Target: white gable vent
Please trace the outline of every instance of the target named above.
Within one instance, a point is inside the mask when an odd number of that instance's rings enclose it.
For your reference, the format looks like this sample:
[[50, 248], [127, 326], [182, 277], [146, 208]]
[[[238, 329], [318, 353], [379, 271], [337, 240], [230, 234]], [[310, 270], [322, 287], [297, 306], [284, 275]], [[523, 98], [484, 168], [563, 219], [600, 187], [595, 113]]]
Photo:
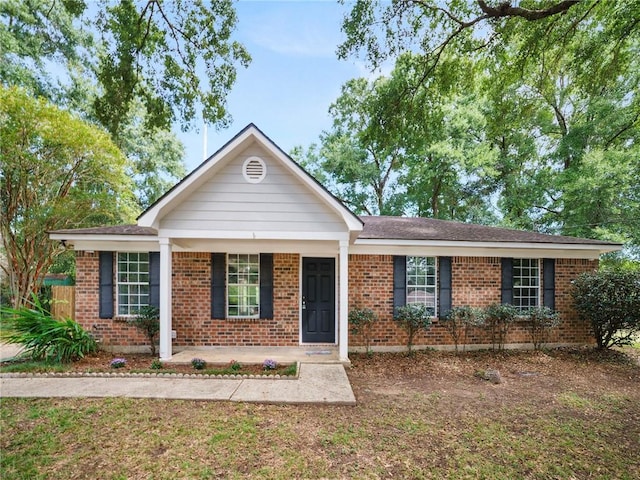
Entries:
[[250, 183], [259, 183], [265, 178], [266, 174], [266, 165], [264, 161], [260, 158], [255, 156], [251, 156], [245, 161], [243, 165], [243, 175], [246, 181]]

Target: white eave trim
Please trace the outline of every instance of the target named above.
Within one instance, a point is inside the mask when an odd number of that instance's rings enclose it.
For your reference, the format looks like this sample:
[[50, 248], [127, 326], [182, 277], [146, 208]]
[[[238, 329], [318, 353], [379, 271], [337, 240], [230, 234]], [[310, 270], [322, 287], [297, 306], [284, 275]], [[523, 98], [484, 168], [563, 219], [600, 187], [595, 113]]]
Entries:
[[224, 231], [161, 229], [159, 232], [159, 236], [177, 239], [210, 240], [284, 240], [303, 241], [312, 240], [325, 241], [329, 240], [336, 241], [342, 241], [349, 240], [349, 232], [298, 232], [276, 231]]
[[355, 246], [365, 246], [370, 245], [395, 247], [399, 246], [432, 247], [451, 247], [474, 248], [526, 249], [589, 250], [603, 252], [611, 252], [621, 250], [622, 247], [617, 245], [595, 244], [577, 244], [525, 242], [482, 242], [460, 241], [432, 240], [397, 240], [375, 239], [359, 239], [355, 241]]
[[143, 242], [149, 242], [158, 243], [158, 235], [124, 235], [102, 234], [88, 234], [58, 233], [51, 233], [49, 236], [51, 240], [66, 241], [70, 243], [79, 242], [132, 242], [136, 243]]

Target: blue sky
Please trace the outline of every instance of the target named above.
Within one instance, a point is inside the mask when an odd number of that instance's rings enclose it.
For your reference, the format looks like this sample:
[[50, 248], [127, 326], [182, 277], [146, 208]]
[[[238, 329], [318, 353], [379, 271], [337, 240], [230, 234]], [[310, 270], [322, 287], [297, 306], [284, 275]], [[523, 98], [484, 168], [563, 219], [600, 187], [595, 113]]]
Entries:
[[[235, 4], [239, 19], [234, 38], [245, 45], [253, 59], [248, 69], [239, 69], [236, 82], [228, 97], [228, 109], [234, 120], [229, 128], [219, 131], [208, 127], [208, 155], [213, 153], [249, 123], [254, 123], [287, 153], [295, 145], [307, 146], [318, 139], [319, 134], [331, 125], [328, 110], [331, 103], [337, 99], [342, 85], [349, 79], [368, 75], [361, 62], [353, 58], [343, 62], [337, 59], [335, 52], [343, 37], [341, 30], [342, 18], [349, 8], [333, 1], [242, 1]], [[188, 171], [193, 170], [203, 159], [203, 133], [201, 127], [199, 132], [178, 133], [186, 148], [185, 162]]]

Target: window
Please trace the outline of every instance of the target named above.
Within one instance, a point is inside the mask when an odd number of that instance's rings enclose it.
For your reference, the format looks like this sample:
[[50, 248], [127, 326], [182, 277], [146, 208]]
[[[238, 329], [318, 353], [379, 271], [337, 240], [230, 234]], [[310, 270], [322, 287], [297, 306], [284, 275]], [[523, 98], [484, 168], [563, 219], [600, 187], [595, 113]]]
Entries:
[[228, 288], [227, 315], [231, 318], [258, 318], [260, 301], [259, 297], [260, 283], [259, 273], [260, 261], [260, 256], [257, 254], [228, 254], [227, 269], [227, 284]]
[[118, 315], [128, 316], [136, 314], [140, 308], [149, 305], [149, 254], [133, 252], [129, 253], [118, 252], [117, 257], [117, 295], [118, 305], [117, 309]]
[[436, 280], [437, 276], [436, 267], [436, 258], [432, 257], [412, 257], [408, 256], [406, 259], [406, 304], [422, 304], [427, 306], [431, 315], [435, 317], [437, 308], [436, 301]]
[[517, 307], [520, 311], [525, 312], [539, 305], [540, 297], [540, 267], [538, 259], [513, 259], [513, 305]]

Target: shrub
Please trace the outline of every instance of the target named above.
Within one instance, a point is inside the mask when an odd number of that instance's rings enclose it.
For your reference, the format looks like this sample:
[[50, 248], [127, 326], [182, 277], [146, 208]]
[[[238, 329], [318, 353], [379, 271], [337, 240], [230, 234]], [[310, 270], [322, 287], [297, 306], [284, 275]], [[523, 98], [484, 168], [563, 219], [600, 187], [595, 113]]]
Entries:
[[407, 350], [409, 354], [412, 354], [413, 339], [418, 331], [423, 330], [425, 331], [429, 329], [431, 325], [431, 314], [429, 309], [423, 304], [409, 304], [396, 309], [394, 318], [408, 334], [407, 343]]
[[510, 326], [520, 314], [517, 308], [512, 305], [506, 304], [492, 304], [484, 309], [484, 324], [490, 331], [493, 350], [503, 350], [508, 331]]
[[236, 372], [240, 371], [242, 368], [242, 367], [241, 363], [234, 360], [231, 360], [229, 365], [231, 366], [229, 368], [232, 370], [230, 371]]
[[192, 367], [197, 370], [201, 370], [205, 368], [206, 366], [206, 361], [202, 359], [198, 358], [192, 358], [191, 363]]
[[164, 366], [161, 360], [157, 359], [154, 359], [151, 364], [150, 368], [156, 370], [163, 369], [164, 367]]
[[550, 331], [555, 328], [560, 324], [560, 316], [557, 312], [547, 307], [538, 307], [528, 311], [526, 317], [531, 340], [536, 351], [540, 350], [542, 346], [548, 339]]
[[144, 306], [138, 311], [137, 315], [127, 322], [139, 329], [144, 334], [148, 340], [150, 345], [151, 354], [156, 355], [156, 340], [160, 329], [159, 318], [159, 309], [154, 306]]
[[270, 359], [266, 359], [263, 363], [263, 369], [266, 370], [275, 370], [277, 367], [277, 362], [274, 360]]
[[97, 348], [96, 340], [76, 322], [70, 319], [57, 320], [51, 317], [49, 313], [45, 311], [35, 295], [34, 295], [30, 306], [26, 305], [17, 309], [6, 307], [0, 308], [0, 315], [2, 319], [0, 336], [3, 341], [23, 345], [26, 354], [36, 361], [41, 360], [58, 363], [66, 363], [82, 358], [87, 354], [95, 352]]
[[348, 320], [352, 327], [352, 333], [356, 335], [361, 335], [364, 342], [367, 354], [371, 351], [370, 347], [372, 334], [372, 329], [377, 318], [376, 314], [371, 309], [354, 307], [349, 313]]
[[457, 307], [453, 307], [445, 316], [440, 319], [443, 325], [451, 335], [454, 342], [456, 355], [461, 340], [465, 346], [468, 333], [470, 328], [477, 325], [482, 324], [484, 318], [482, 310], [468, 306], [461, 306]]
[[590, 323], [592, 331], [596, 339], [598, 349], [604, 349], [614, 346], [628, 345], [634, 342], [634, 338], [640, 331], [640, 271], [605, 270], [592, 273], [582, 273], [573, 283], [571, 294], [575, 307], [581, 319]]
[[116, 369], [122, 368], [126, 366], [126, 359], [124, 358], [114, 358], [110, 363], [110, 367]]

